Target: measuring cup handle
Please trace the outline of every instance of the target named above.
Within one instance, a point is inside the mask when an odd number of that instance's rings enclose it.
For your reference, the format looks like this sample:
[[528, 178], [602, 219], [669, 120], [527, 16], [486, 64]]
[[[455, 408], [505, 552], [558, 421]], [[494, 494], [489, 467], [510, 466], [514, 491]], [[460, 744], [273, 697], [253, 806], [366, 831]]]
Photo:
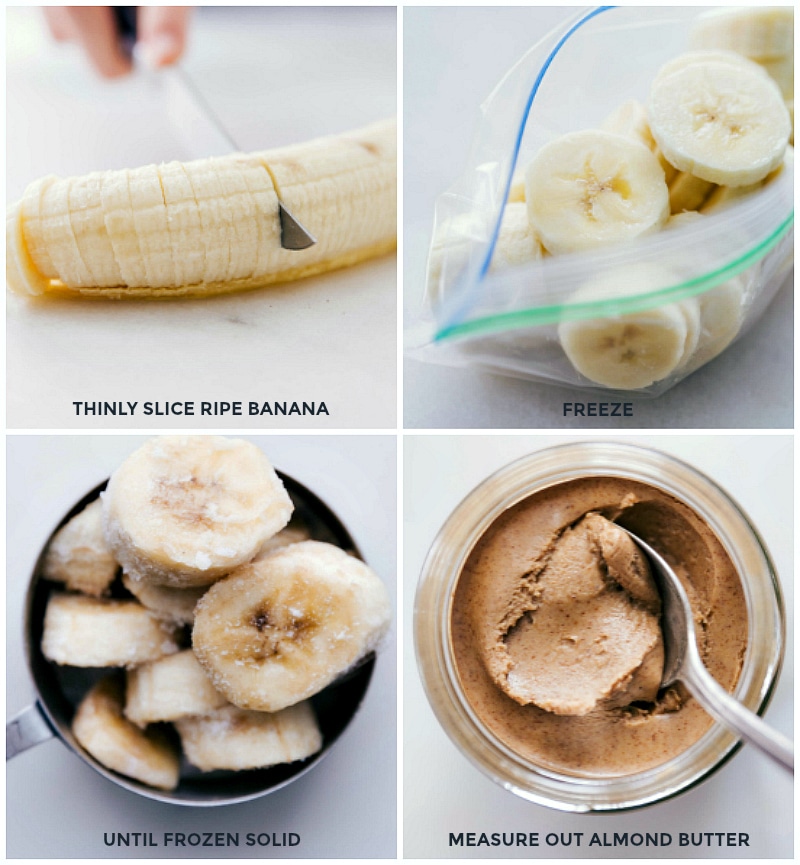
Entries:
[[55, 736], [55, 732], [46, 719], [39, 705], [33, 704], [22, 711], [8, 722], [6, 728], [6, 757], [7, 761], [24, 751]]

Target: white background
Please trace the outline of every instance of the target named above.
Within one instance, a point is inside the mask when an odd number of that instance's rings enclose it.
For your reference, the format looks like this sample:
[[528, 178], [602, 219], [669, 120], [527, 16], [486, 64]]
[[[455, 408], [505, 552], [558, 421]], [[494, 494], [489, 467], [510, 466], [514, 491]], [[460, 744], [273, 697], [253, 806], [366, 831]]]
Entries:
[[[48, 741], [16, 757], [7, 767], [7, 855], [11, 857], [42, 857], [181, 858], [181, 850], [158, 848], [104, 848], [103, 832], [223, 831], [258, 832], [297, 832], [303, 841], [297, 848], [251, 848], [193, 849], [189, 856], [213, 858], [284, 857], [394, 857], [396, 828], [396, 626], [381, 649], [364, 705], [322, 763], [286, 788], [252, 802], [219, 808], [190, 808], [150, 801], [113, 785], [74, 755], [58, 740]], [[107, 436], [8, 436], [7, 445], [8, 588], [7, 593], [7, 717], [11, 717], [33, 701], [34, 691], [24, 659], [22, 622], [25, 591], [39, 551], [64, 514], [91, 489], [104, 480], [145, 437]], [[396, 591], [396, 442], [394, 436], [276, 436], [252, 437], [277, 467], [315, 492], [337, 515], [352, 534], [363, 555], [386, 584], [393, 599]]]
[[[396, 256], [390, 255], [322, 276], [235, 295], [173, 302], [49, 299], [37, 302], [9, 295], [7, 306], [8, 425], [13, 428], [98, 428], [96, 418], [76, 419], [71, 400], [270, 400], [325, 401], [331, 416], [245, 417], [231, 425], [259, 428], [379, 428], [396, 426]], [[394, 8], [321, 8], [241, 7], [197, 10], [185, 67], [242, 151], [259, 150], [353, 129], [396, 113], [396, 13]], [[39, 9], [10, 9], [8, 13], [7, 122], [7, 196], [10, 201], [21, 195], [28, 183], [46, 174], [68, 175], [209, 155], [196, 150], [198, 141], [184, 142], [170, 120], [172, 105], [162, 90], [138, 76], [112, 82], [99, 80], [72, 46], [57, 46], [41, 32]], [[102, 427], [158, 428], [158, 418], [134, 418], [102, 423]], [[177, 418], [171, 425], [191, 428], [225, 425], [227, 420]]]
[[[426, 699], [415, 664], [412, 631], [414, 593], [425, 555], [441, 526], [463, 497], [490, 474], [515, 459], [546, 446], [575, 439], [564, 436], [406, 436], [404, 454], [404, 853], [406, 857], [521, 858], [680, 858], [756, 858], [791, 857], [793, 846], [793, 778], [747, 746], [702, 785], [668, 802], [622, 815], [570, 815], [525, 802], [493, 783], [468, 761], [442, 731]], [[792, 736], [794, 575], [793, 570], [793, 444], [791, 436], [632, 436], [616, 439], [656, 448], [685, 460], [717, 481], [744, 509], [765, 540], [781, 580], [786, 601], [788, 642], [784, 665], [766, 720], [787, 735]], [[751, 833], [751, 848], [606, 848], [578, 849], [547, 848], [532, 852], [527, 848], [448, 848], [448, 832], [486, 832], [571, 832], [602, 832], [681, 832], [727, 831]]]

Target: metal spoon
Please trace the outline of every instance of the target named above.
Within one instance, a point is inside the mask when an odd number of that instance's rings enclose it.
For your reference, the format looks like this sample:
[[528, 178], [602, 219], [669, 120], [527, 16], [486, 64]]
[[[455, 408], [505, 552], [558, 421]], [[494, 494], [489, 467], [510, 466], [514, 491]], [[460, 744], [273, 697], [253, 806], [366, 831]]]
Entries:
[[793, 772], [793, 743], [780, 733], [772, 729], [756, 714], [745, 707], [715, 681], [706, 668], [698, 651], [691, 607], [685, 591], [676, 574], [660, 554], [630, 531], [623, 529], [641, 549], [651, 563], [653, 576], [661, 593], [662, 607], [661, 625], [665, 655], [661, 686], [665, 687], [680, 680], [709, 714], [739, 736], [759, 749], [781, 765]]

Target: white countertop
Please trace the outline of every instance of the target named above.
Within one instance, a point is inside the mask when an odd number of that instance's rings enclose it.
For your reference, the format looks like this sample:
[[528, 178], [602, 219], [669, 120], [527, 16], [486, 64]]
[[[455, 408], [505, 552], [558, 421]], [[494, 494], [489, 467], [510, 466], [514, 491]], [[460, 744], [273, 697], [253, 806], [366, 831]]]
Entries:
[[[468, 429], [637, 428], [791, 428], [793, 424], [793, 278], [790, 274], [760, 321], [723, 355], [656, 400], [634, 398], [633, 417], [605, 420], [564, 417], [564, 402], [600, 400], [596, 394], [510, 378], [473, 369], [447, 367], [406, 358], [404, 364], [404, 426], [415, 429], [436, 428]], [[419, 308], [436, 198], [453, 184], [466, 165], [470, 147], [480, 121], [479, 106], [514, 63], [537, 41], [576, 10], [569, 7], [547, 6], [521, 7], [411, 7], [404, 9], [404, 296], [406, 323], [411, 322]]]
[[[388, 428], [396, 427], [396, 256], [390, 255], [338, 272], [243, 294], [177, 302], [58, 300], [34, 303], [9, 295], [7, 306], [8, 425], [12, 428], [146, 428], [162, 425], [160, 418], [76, 418], [71, 401], [325, 401], [330, 415], [223, 419], [174, 418], [173, 427]], [[389, 7], [316, 8], [225, 7], [197, 9], [185, 66], [242, 150], [262, 149], [346, 131], [396, 113], [396, 10]], [[169, 122], [165, 93], [139, 76], [109, 83], [94, 76], [74, 46], [55, 45], [44, 33], [37, 8], [8, 9], [7, 124], [7, 197], [14, 201], [35, 178], [50, 173], [63, 175], [196, 157]]]
[[[493, 472], [517, 458], [544, 447], [576, 439], [565, 436], [407, 435], [404, 456], [405, 533], [404, 538], [404, 856], [408, 858], [743, 858], [764, 859], [792, 857], [793, 844], [793, 777], [747, 745], [707, 781], [670, 801], [621, 815], [570, 815], [526, 802], [494, 784], [469, 762], [440, 728], [423, 691], [414, 655], [413, 624], [414, 593], [425, 556], [443, 522], [466, 494]], [[618, 439], [663, 450], [699, 468], [722, 486], [742, 506], [765, 541], [782, 584], [787, 618], [787, 643], [783, 670], [765, 719], [790, 738], [793, 728], [793, 617], [794, 611], [793, 524], [793, 436], [649, 436], [627, 435]], [[548, 833], [586, 832], [583, 848], [548, 847], [542, 842], [542, 848], [448, 847], [449, 832], [540, 832], [542, 840]], [[670, 832], [676, 840], [672, 846], [661, 848], [586, 847], [591, 832]], [[678, 832], [748, 832], [750, 848], [677, 847]]]
[[[396, 811], [397, 671], [396, 628], [394, 624], [380, 651], [370, 686], [359, 712], [326, 757], [314, 769], [285, 788], [251, 802], [219, 808], [192, 808], [154, 802], [115, 786], [71, 753], [61, 742], [53, 739], [17, 756], [7, 767], [7, 855], [11, 858], [393, 858], [396, 854]], [[7, 444], [8, 536], [7, 565], [7, 714], [9, 718], [33, 702], [34, 691], [23, 653], [23, 611], [25, 591], [39, 551], [65, 512], [106, 477], [145, 439], [126, 435], [42, 436], [9, 436]], [[396, 587], [396, 445], [394, 436], [274, 436], [253, 437], [275, 466], [308, 487], [327, 503], [350, 531], [366, 559], [386, 584], [394, 602]], [[154, 832], [158, 838], [163, 831], [194, 832], [240, 832], [241, 847], [220, 849], [110, 848], [103, 845], [103, 832]], [[245, 847], [244, 839], [247, 832], [296, 832], [302, 843], [296, 848]]]

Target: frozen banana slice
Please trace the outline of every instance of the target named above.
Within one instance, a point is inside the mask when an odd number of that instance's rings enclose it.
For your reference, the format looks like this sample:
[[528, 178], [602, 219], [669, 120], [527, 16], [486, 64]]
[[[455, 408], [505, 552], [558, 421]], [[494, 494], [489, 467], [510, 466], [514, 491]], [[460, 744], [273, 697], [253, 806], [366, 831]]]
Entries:
[[[558, 329], [561, 345], [575, 369], [591, 381], [604, 386], [624, 390], [632, 390], [646, 387], [665, 378], [688, 362], [698, 343], [700, 332], [699, 312], [696, 303], [691, 299], [635, 312], [571, 321], [562, 321]], [[638, 264], [621, 271], [608, 273], [581, 288], [571, 299], [572, 304], [604, 300], [608, 303], [616, 298], [645, 293], [677, 284], [680, 280], [674, 273], [650, 265]]]
[[194, 610], [197, 602], [206, 590], [205, 586], [182, 588], [175, 588], [153, 584], [130, 574], [123, 573], [122, 582], [126, 589], [133, 594], [142, 605], [158, 618], [167, 621], [180, 625], [192, 624], [194, 617]]
[[95, 596], [101, 596], [107, 592], [119, 567], [104, 537], [101, 502], [98, 498], [68, 522], [57, 532], [48, 545], [43, 566], [43, 576], [47, 579], [64, 583], [67, 589]]
[[287, 547], [242, 568], [212, 586], [197, 605], [192, 639], [195, 653], [217, 689], [238, 707], [272, 712], [294, 704], [319, 692], [372, 650], [389, 627], [390, 603], [384, 584], [366, 564], [329, 544], [307, 541]]
[[266, 767], [303, 760], [318, 752], [322, 746], [322, 738], [310, 702], [304, 702], [274, 713], [267, 713], [243, 710], [233, 706], [226, 706], [205, 716], [178, 720], [176, 724], [187, 760], [202, 771], [210, 771], [218, 769], [241, 770]]
[[294, 506], [273, 468], [260, 449], [247, 441], [200, 435], [196, 436], [166, 436], [150, 440], [127, 459], [112, 476], [103, 497], [106, 538], [125, 572], [148, 582], [178, 588], [207, 585], [255, 557], [264, 542], [287, 524]]
[[726, 62], [713, 61], [689, 65], [665, 76], [658, 76], [652, 86], [648, 103], [650, 127], [657, 144], [669, 162], [679, 169], [709, 182], [729, 186], [742, 186], [757, 182], [779, 166], [784, 156], [790, 132], [789, 116], [777, 86], [764, 75], [745, 67]]
[[104, 173], [100, 194], [105, 228], [112, 250], [113, 255], [119, 267], [122, 285], [138, 285], [147, 283], [147, 273], [143, 249], [135, 229], [133, 205], [130, 190], [130, 172], [124, 170]]
[[41, 651], [50, 660], [58, 664], [79, 667], [131, 667], [179, 651], [175, 629], [152, 616], [144, 607], [133, 601], [97, 599], [81, 595], [55, 594], [50, 597], [45, 614]]
[[291, 524], [266, 541], [259, 551], [258, 555], [254, 561], [265, 557], [285, 547], [311, 539], [308, 529], [301, 525], [293, 525]]
[[72, 724], [73, 733], [80, 745], [105, 767], [125, 776], [160, 789], [171, 790], [178, 786], [180, 757], [176, 750], [161, 731], [143, 731], [124, 718], [122, 712], [122, 687], [115, 677], [107, 677], [92, 688], [79, 705]]
[[157, 166], [162, 188], [170, 243], [173, 250], [180, 250], [180, 254], [175, 257], [175, 279], [177, 284], [193, 284], [204, 281], [205, 273], [205, 255], [198, 204], [184, 166], [178, 161]]
[[126, 696], [124, 714], [131, 721], [141, 727], [151, 723], [171, 721], [188, 716], [206, 714], [226, 704], [226, 699], [216, 691], [202, 668], [197, 661], [192, 650], [190, 649], [137, 667], [127, 672]]
[[586, 130], [565, 135], [545, 145], [535, 156], [526, 172], [526, 199], [529, 221], [545, 249], [553, 254], [593, 249], [649, 233], [661, 227], [669, 215], [669, 201], [664, 172], [654, 154], [638, 141], [601, 130]]

